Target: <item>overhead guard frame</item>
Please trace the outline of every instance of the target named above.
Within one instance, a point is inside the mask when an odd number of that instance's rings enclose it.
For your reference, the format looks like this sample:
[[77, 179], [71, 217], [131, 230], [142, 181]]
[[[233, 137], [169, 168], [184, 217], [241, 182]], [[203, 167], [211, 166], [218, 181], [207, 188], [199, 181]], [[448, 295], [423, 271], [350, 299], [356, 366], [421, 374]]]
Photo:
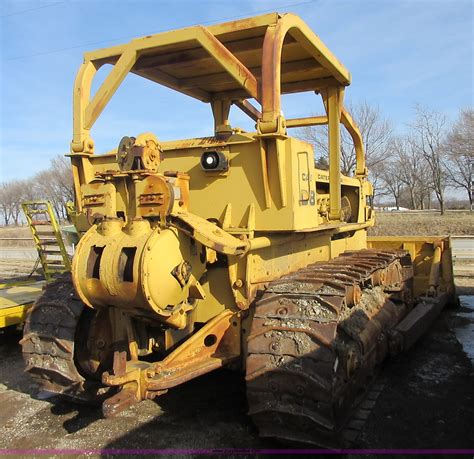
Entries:
[[[86, 53], [75, 80], [73, 102], [74, 109], [73, 136], [71, 144], [71, 156], [76, 157], [94, 154], [94, 143], [90, 135], [90, 130], [128, 73], [133, 73], [197, 99], [211, 104], [214, 117], [216, 135], [230, 131], [229, 116], [231, 104], [235, 105], [257, 122], [257, 132], [263, 138], [285, 137], [287, 128], [326, 124], [329, 128], [329, 171], [331, 187], [334, 192], [331, 198], [334, 219], [338, 219], [340, 208], [340, 124], [344, 125], [353, 139], [356, 156], [355, 176], [362, 178], [367, 176], [362, 138], [359, 129], [343, 105], [344, 89], [351, 81], [350, 73], [301, 19], [293, 14], [273, 13], [206, 27], [200, 25], [133, 39], [129, 43]], [[285, 120], [281, 111], [281, 94], [306, 92], [311, 90], [322, 96], [327, 115]], [[91, 99], [92, 81], [98, 70], [107, 63], [114, 66]], [[251, 103], [252, 99], [262, 106], [260, 110]]]

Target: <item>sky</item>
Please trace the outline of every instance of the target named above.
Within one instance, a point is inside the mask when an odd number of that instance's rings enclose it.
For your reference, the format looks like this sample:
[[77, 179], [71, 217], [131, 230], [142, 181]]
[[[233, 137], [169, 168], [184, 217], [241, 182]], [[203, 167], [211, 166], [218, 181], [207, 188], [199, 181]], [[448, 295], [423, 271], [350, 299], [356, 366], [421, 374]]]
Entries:
[[[207, 25], [274, 11], [298, 13], [352, 74], [352, 84], [346, 91], [346, 98], [353, 103], [365, 101], [380, 108], [381, 112], [393, 122], [396, 132], [402, 133], [412, 118], [415, 104], [420, 104], [443, 113], [453, 122], [460, 109], [473, 105], [473, 0], [455, 0], [276, 0], [272, 1], [256, 0], [172, 0], [114, 0], [48, 0], [44, 1], [0, 0], [0, 182], [26, 178], [47, 167], [51, 159], [59, 154], [68, 154], [72, 132], [72, 86], [84, 52], [120, 44], [137, 37], [197, 24]], [[210, 106], [130, 74], [102, 114], [92, 131], [97, 154], [115, 148], [123, 136], [150, 131], [165, 140], [212, 135], [213, 125]], [[306, 116], [323, 112], [317, 97], [306, 95], [284, 96], [283, 110], [286, 117]], [[236, 109], [231, 115], [232, 125], [248, 129], [252, 126]], [[109, 69], [105, 67], [98, 72], [97, 82], [101, 81]]]

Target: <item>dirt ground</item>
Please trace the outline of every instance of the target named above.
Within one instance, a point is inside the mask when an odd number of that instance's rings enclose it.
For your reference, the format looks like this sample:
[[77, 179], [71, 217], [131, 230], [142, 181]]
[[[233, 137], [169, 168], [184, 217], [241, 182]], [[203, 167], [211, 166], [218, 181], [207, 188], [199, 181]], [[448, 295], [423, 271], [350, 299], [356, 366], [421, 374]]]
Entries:
[[[120, 450], [127, 450], [129, 456], [138, 450], [169, 450], [161, 452], [185, 457], [196, 456], [198, 450], [213, 450], [231, 457], [240, 453], [231, 450], [254, 449], [258, 450], [285, 449], [285, 445], [261, 439], [247, 414], [245, 383], [241, 374], [227, 370], [219, 370], [189, 382], [152, 401], [145, 401], [122, 413], [116, 419], [103, 419], [100, 410], [93, 407], [62, 402], [53, 397], [45, 399], [35, 383], [23, 372], [24, 366], [19, 345], [20, 333], [0, 333], [0, 455], [8, 451], [17, 456], [40, 457], [40, 449], [68, 450], [73, 456], [112, 457]], [[456, 264], [457, 283], [462, 300], [461, 308], [445, 310], [427, 334], [407, 353], [386, 361], [380, 370], [377, 382], [383, 389], [356, 443], [356, 448], [373, 449], [470, 449], [474, 451], [474, 375], [473, 364], [460, 343], [458, 331], [466, 327], [466, 319], [474, 310], [474, 266], [468, 260]], [[0, 263], [0, 280], [30, 273], [34, 262], [2, 259]], [[379, 226], [395, 221], [416, 233], [418, 225], [403, 223], [399, 215], [383, 214], [378, 219]], [[456, 234], [472, 234], [473, 215], [459, 216], [462, 223]], [[438, 224], [439, 235], [448, 231]], [[420, 228], [420, 235], [428, 232]]]
[[35, 259], [28, 260], [10, 259], [0, 259], [0, 282], [7, 281], [10, 279], [25, 279], [29, 277], [38, 277], [38, 273], [34, 272], [35, 264]]
[[[96, 408], [60, 402], [54, 403], [55, 399], [42, 400], [37, 387], [23, 372], [23, 365], [18, 344], [19, 335], [2, 335], [0, 341], [0, 448], [28, 450], [39, 448], [89, 450], [92, 457], [111, 457], [114, 450], [161, 449], [195, 450], [200, 449], [282, 449], [283, 445], [267, 440], [261, 440], [246, 413], [245, 385], [241, 374], [225, 370], [217, 371], [187, 383], [152, 401], [143, 402], [113, 419], [102, 419], [100, 411]], [[448, 310], [439, 318], [430, 331], [411, 351], [387, 362], [381, 370], [378, 382], [384, 387], [357, 443], [358, 448], [380, 449], [474, 448], [474, 377], [472, 365], [456, 339], [453, 329], [456, 319], [455, 312]]]

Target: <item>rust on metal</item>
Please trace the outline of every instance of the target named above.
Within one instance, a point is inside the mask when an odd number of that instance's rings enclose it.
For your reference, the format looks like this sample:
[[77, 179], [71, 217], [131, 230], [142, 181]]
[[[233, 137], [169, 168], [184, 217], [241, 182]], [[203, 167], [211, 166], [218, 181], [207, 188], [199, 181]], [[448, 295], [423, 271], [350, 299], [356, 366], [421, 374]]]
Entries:
[[[28, 372], [42, 381], [44, 388], [78, 399], [101, 399], [104, 416], [113, 416], [143, 399], [151, 399], [182, 383], [225, 365], [246, 367], [249, 410], [262, 435], [301, 442], [324, 444], [339, 434], [362, 390], [368, 387], [375, 367], [387, 355], [408, 347], [442, 306], [413, 308], [416, 301], [428, 304], [454, 295], [448, 239], [367, 240], [367, 228], [374, 225], [374, 213], [367, 200], [374, 192], [368, 178], [361, 133], [344, 107], [345, 88], [351, 81], [347, 70], [298, 16], [276, 13], [207, 27], [196, 26], [135, 39], [125, 44], [86, 54], [74, 84], [74, 120], [71, 156], [76, 202], [71, 217], [81, 236], [73, 258], [71, 278], [48, 287], [29, 315], [22, 344]], [[210, 104], [214, 121], [209, 137], [162, 142], [152, 133], [124, 136], [116, 148], [97, 156], [90, 131], [129, 72]], [[286, 120], [281, 108], [281, 95], [308, 90], [322, 98], [325, 114]], [[312, 145], [289, 135], [289, 129], [309, 125], [328, 125], [329, 172], [315, 167]], [[356, 155], [355, 175], [341, 174], [341, 124], [349, 132]], [[233, 104], [255, 121], [255, 133], [231, 126], [230, 115]], [[92, 97], [91, 91], [97, 71], [107, 63], [112, 69]]]
[[88, 401], [93, 400], [100, 396], [100, 384], [91, 382], [87, 383], [76, 365], [74, 353], [76, 327], [84, 308], [84, 304], [76, 299], [69, 275], [64, 275], [46, 286], [43, 294], [29, 311], [25, 325], [24, 335], [21, 341], [23, 356], [26, 363], [26, 371], [35, 379], [42, 384], [44, 390], [60, 394], [73, 400]]
[[[248, 344], [249, 353], [246, 376], [250, 414], [257, 425], [261, 435], [299, 442], [331, 445], [340, 438], [340, 433], [353, 408], [354, 392], [367, 386], [365, 376], [372, 373], [374, 368], [395, 345], [390, 332], [412, 305], [399, 300], [396, 291], [409, 289], [409, 279], [403, 279], [400, 267], [400, 257], [405, 254], [396, 251], [363, 250], [345, 253], [328, 262], [314, 264], [271, 283], [261, 299], [257, 301]], [[360, 293], [351, 303], [347, 301], [347, 285], [355, 285]], [[352, 276], [345, 274], [341, 277], [336, 274], [343, 267], [346, 274], [353, 266], [356, 270]], [[312, 289], [305, 286], [313, 274], [316, 279]]]
[[[103, 412], [105, 417], [114, 416], [119, 412], [146, 398], [151, 398], [164, 393], [169, 389], [222, 366], [240, 356], [239, 335], [235, 313], [226, 310], [207, 324], [160, 362], [152, 364], [131, 360], [126, 363], [126, 368], [122, 368], [122, 363], [117, 361], [119, 353], [115, 352], [113, 373], [103, 373], [102, 382], [107, 386], [121, 388], [117, 394], [103, 402]], [[120, 366], [117, 370], [116, 365]]]
[[133, 383], [129, 383], [129, 385], [124, 385], [118, 393], [109, 398], [103, 402], [102, 409], [103, 415], [107, 418], [114, 417], [122, 411], [129, 408], [135, 404], [139, 402], [139, 400], [136, 395], [136, 391], [133, 385]]

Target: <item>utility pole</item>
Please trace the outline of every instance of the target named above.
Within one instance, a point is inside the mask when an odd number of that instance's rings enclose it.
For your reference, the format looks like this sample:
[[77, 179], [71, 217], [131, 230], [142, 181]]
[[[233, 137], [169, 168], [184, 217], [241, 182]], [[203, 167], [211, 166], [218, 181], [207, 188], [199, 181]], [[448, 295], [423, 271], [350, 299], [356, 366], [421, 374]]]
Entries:
[[473, 175], [474, 169], [474, 159], [472, 158], [471, 158], [469, 163], [470, 175], [471, 178], [470, 187], [471, 198], [470, 211], [473, 211], [474, 209], [474, 202], [472, 199], [472, 198], [474, 195], [474, 179]]

